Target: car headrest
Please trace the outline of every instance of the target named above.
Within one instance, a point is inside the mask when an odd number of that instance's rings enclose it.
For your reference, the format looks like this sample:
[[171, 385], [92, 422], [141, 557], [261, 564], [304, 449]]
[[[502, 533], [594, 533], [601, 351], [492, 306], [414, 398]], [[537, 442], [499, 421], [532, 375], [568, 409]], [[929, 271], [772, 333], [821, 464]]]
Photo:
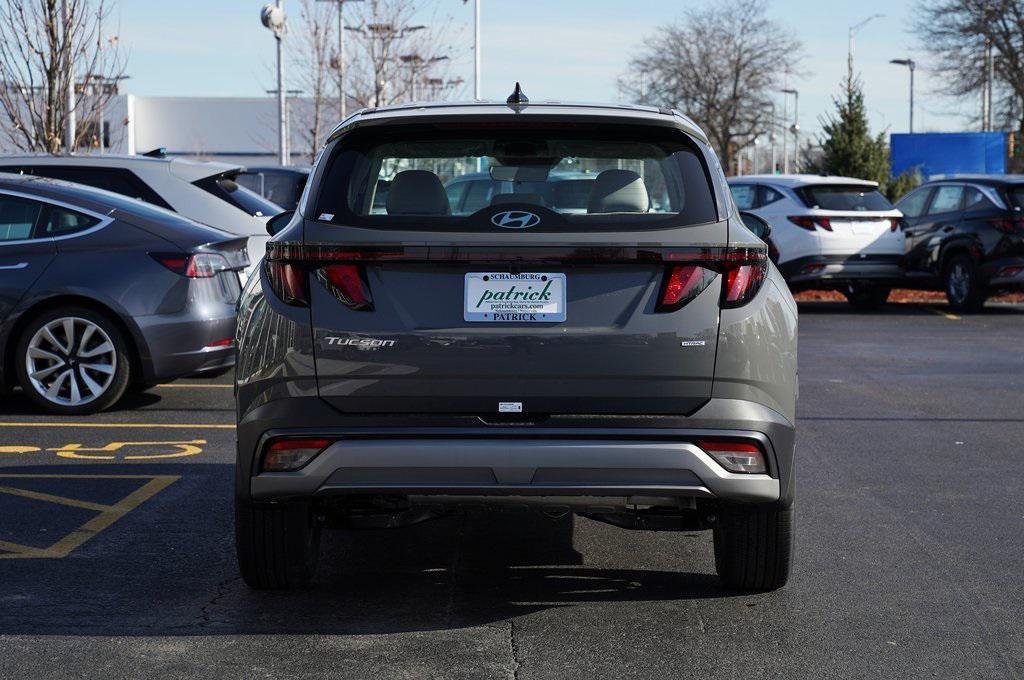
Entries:
[[500, 193], [494, 195], [491, 199], [490, 204], [493, 205], [515, 203], [545, 206], [543, 198], [540, 194], [532, 193]]
[[600, 172], [595, 179], [591, 191], [588, 206], [588, 213], [634, 212], [645, 213], [649, 210], [650, 202], [644, 181], [636, 172], [622, 169], [611, 169]]
[[451, 210], [444, 187], [438, 176], [431, 172], [423, 170], [408, 170], [397, 173], [391, 182], [386, 201], [386, 207], [388, 215], [448, 215]]

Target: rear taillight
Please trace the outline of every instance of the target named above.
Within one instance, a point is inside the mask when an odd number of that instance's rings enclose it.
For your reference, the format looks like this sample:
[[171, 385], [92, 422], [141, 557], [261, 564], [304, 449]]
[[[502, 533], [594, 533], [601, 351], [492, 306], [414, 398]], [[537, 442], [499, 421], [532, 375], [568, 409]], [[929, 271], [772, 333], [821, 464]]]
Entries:
[[998, 272], [997, 277], [1001, 278], [1004, 277], [1011, 277], [1016, 276], [1024, 272], [1024, 265], [1012, 265], [1003, 268]]
[[899, 228], [901, 220], [900, 218], [892, 217], [888, 219], [890, 223], [890, 232], [896, 232]]
[[264, 448], [261, 470], [265, 472], [282, 472], [296, 470], [304, 466], [333, 442], [333, 440], [322, 438], [289, 438], [272, 439]]
[[1020, 217], [1013, 217], [1009, 218], [997, 218], [989, 221], [992, 226], [997, 230], [1008, 235], [1013, 235], [1024, 234], [1024, 218]]
[[759, 262], [735, 264], [726, 269], [722, 303], [722, 308], [732, 308], [742, 306], [754, 298], [760, 289], [767, 275], [767, 264], [764, 260]]
[[661, 293], [656, 308], [656, 312], [669, 312], [680, 308], [693, 299], [710, 285], [716, 276], [715, 272], [699, 265], [675, 265], [667, 268], [663, 281]]
[[230, 269], [227, 259], [219, 254], [213, 253], [172, 254], [164, 253], [151, 253], [152, 257], [159, 263], [178, 274], [188, 278], [212, 278], [220, 272]]
[[809, 231], [815, 231], [816, 225], [827, 231], [832, 231], [832, 226], [829, 218], [825, 217], [795, 216], [789, 216], [789, 221], [798, 226]]
[[265, 265], [268, 279], [272, 288], [280, 300], [287, 304], [295, 306], [308, 306], [309, 302], [308, 277], [306, 270], [302, 263], [275, 261], [267, 259]]
[[707, 288], [719, 273], [726, 278], [722, 300], [722, 307], [736, 307], [744, 304], [756, 295], [767, 275], [767, 246], [729, 248], [717, 247], [692, 247], [662, 248], [606, 246], [498, 247], [415, 246], [392, 248], [367, 247], [359, 248], [272, 242], [268, 246], [265, 268], [271, 286], [281, 301], [298, 306], [309, 306], [309, 279], [311, 274], [343, 303], [356, 310], [373, 310], [373, 301], [365, 270], [368, 263], [459, 263], [492, 270], [496, 267], [546, 267], [564, 264], [663, 264], [665, 268], [655, 312], [663, 312], [678, 309]]
[[356, 310], [371, 310], [373, 306], [368, 285], [365, 281], [361, 266], [353, 264], [335, 264], [320, 268], [316, 273], [318, 278], [335, 297], [349, 307]]
[[702, 439], [694, 442], [728, 472], [752, 474], [767, 474], [767, 467], [765, 457], [760, 445], [751, 441], [708, 439]]

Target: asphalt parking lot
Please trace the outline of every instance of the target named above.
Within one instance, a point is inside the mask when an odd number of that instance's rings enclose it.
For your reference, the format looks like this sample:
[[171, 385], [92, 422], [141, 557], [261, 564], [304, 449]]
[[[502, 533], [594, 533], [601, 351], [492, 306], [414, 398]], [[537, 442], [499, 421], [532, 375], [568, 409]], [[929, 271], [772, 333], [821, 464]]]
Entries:
[[956, 317], [937, 305], [891, 305], [874, 314], [855, 313], [840, 302], [801, 304], [798, 470], [798, 552], [794, 575], [786, 589], [763, 596], [723, 592], [714, 576], [709, 535], [625, 531], [590, 521], [476, 512], [392, 532], [327, 534], [320, 573], [312, 589], [297, 593], [253, 593], [238, 579], [233, 553], [231, 498], [233, 411], [230, 375], [157, 387], [99, 416], [65, 421], [31, 413], [9, 396], [0, 406], [0, 677], [299, 677], [380, 678], [927, 677], [1014, 678], [1024, 676], [1024, 541], [1024, 413], [1024, 305], [990, 305], [984, 314]]

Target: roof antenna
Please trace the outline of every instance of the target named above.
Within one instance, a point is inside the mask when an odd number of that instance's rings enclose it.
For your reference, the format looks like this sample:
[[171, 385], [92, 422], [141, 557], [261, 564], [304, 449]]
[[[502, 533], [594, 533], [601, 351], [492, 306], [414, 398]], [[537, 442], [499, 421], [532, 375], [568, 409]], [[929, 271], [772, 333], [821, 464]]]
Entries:
[[529, 103], [529, 99], [522, 90], [519, 82], [517, 80], [513, 93], [507, 98], [506, 103], [509, 105], [524, 105]]

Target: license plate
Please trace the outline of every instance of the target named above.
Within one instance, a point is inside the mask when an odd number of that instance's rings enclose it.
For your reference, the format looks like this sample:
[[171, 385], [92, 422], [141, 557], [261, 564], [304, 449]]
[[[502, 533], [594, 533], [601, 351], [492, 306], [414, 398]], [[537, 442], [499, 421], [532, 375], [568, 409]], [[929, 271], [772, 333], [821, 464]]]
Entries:
[[854, 222], [851, 224], [852, 228], [852, 232], [857, 235], [870, 235], [879, 233], [882, 229], [882, 225], [878, 222]]
[[464, 320], [468, 322], [563, 322], [566, 318], [566, 276], [561, 273], [526, 273], [518, 274], [482, 272], [478, 273], [467, 273], [465, 277]]

